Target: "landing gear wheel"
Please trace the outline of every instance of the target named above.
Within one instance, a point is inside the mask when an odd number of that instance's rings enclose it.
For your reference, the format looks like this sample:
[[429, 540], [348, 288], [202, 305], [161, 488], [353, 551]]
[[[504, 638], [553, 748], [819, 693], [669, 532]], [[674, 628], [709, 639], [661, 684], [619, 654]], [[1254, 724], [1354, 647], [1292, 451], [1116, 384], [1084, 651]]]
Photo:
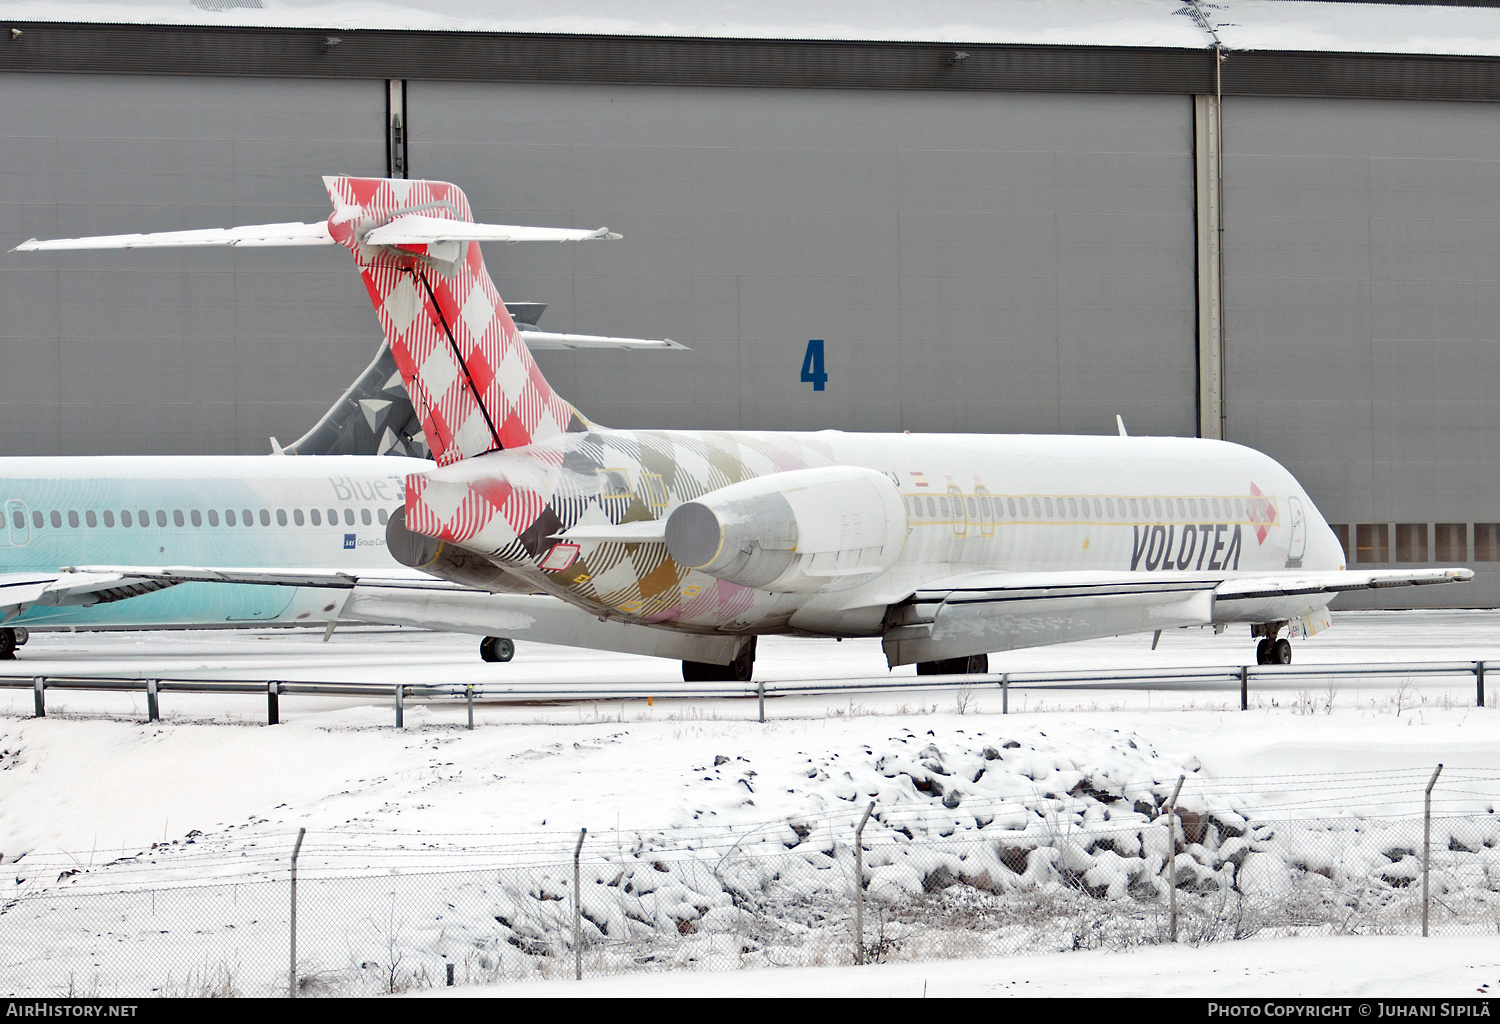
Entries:
[[1275, 642], [1268, 638], [1262, 638], [1258, 644], [1256, 649], [1257, 665], [1266, 665], [1271, 663], [1271, 650]]
[[689, 661], [682, 661], [682, 672], [684, 681], [690, 682], [707, 681], [733, 681], [748, 682], [752, 679], [756, 650], [756, 638], [752, 637], [733, 662], [727, 665]]
[[0, 630], [0, 660], [12, 660], [15, 656], [15, 651], [19, 644], [15, 629], [5, 628]]
[[496, 637], [486, 637], [481, 641], [480, 648], [481, 659], [487, 662], [509, 662], [514, 657], [514, 641], [508, 638]]
[[917, 663], [917, 675], [978, 674], [984, 674], [989, 671], [987, 653], [965, 657], [960, 657]]
[[1289, 641], [1283, 638], [1275, 641], [1271, 649], [1269, 664], [1290, 665], [1292, 662], [1292, 649]]

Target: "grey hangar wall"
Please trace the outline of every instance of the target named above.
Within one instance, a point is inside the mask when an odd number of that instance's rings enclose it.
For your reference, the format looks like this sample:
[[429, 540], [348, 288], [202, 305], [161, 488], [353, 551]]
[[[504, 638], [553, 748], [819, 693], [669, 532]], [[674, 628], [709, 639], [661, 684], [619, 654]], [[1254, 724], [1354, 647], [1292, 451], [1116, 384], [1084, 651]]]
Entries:
[[[691, 353], [541, 353], [537, 359], [558, 389], [593, 418], [614, 426], [947, 431], [1111, 432], [1117, 412], [1135, 434], [1199, 433], [1203, 344], [1201, 128], [1195, 129], [1194, 81], [1182, 90], [847, 88], [745, 88], [746, 83], [587, 81], [406, 80], [403, 107], [410, 175], [457, 181], [485, 220], [615, 229], [626, 240], [602, 245], [490, 247], [486, 255], [503, 296], [550, 304], [542, 325], [554, 330], [679, 338]], [[1500, 605], [1499, 545], [1486, 543], [1486, 525], [1500, 521], [1494, 381], [1500, 364], [1496, 279], [1500, 272], [1500, 110], [1469, 95], [1392, 99], [1367, 86], [1359, 96], [1228, 95], [1223, 104], [1223, 386], [1225, 435], [1285, 462], [1366, 562], [1439, 561], [1462, 525], [1462, 559], [1481, 573], [1471, 586], [1369, 594], [1339, 605]], [[4, 255], [0, 280], [0, 426], [7, 455], [260, 452], [307, 429], [366, 363], [380, 337], [361, 285], [339, 249]], [[130, 67], [119, 74], [39, 74], [34, 67], [1, 71], [0, 231], [12, 239], [326, 217], [321, 173], [389, 173], [387, 77], [185, 74]], [[805, 346], [825, 338], [827, 390], [798, 380]]]

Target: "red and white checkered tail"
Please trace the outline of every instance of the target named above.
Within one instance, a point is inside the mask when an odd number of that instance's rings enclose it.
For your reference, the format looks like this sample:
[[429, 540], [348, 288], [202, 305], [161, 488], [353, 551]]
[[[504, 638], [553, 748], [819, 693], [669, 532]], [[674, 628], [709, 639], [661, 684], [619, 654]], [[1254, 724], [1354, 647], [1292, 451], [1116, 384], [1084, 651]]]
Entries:
[[407, 389], [423, 425], [426, 442], [440, 466], [498, 449], [511, 449], [590, 426], [573, 407], [554, 392], [534, 362], [485, 267], [479, 240], [572, 240], [609, 237], [608, 233], [474, 224], [467, 198], [456, 185], [436, 181], [340, 177], [324, 178], [335, 209], [327, 224], [330, 236], [353, 253]]

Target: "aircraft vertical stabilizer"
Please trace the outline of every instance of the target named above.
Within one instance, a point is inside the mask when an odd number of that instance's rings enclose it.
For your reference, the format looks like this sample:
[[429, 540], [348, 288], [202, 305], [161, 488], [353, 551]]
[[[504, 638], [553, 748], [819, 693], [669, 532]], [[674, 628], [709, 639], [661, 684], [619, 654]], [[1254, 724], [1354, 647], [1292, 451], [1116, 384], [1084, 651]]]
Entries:
[[493, 450], [519, 447], [566, 432], [587, 429], [588, 423], [552, 389], [536, 365], [487, 272], [477, 238], [488, 225], [474, 225], [466, 195], [454, 185], [435, 181], [338, 177], [324, 178], [336, 210], [328, 222], [330, 236], [354, 254], [394, 358], [422, 423], [425, 438], [438, 464], [445, 465]]

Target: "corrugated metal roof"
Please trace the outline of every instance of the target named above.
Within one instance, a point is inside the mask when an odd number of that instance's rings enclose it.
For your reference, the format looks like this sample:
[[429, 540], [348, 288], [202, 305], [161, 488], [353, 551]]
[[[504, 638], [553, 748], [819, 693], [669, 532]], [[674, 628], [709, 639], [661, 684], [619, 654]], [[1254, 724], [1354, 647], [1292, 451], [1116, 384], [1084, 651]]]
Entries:
[[[7, 0], [0, 7], [9, 22], [482, 32], [687, 38], [1116, 46], [1203, 49], [1213, 46], [1213, 32], [1231, 49], [1482, 56], [1500, 56], [1500, 8], [1382, 3], [1338, 3], [1321, 0], [1217, 0], [1194, 6], [1184, 0], [763, 0], [752, 3], [733, 0], [435, 0], [105, 0]], [[1208, 17], [1209, 27], [1199, 22], [1198, 10]]]

